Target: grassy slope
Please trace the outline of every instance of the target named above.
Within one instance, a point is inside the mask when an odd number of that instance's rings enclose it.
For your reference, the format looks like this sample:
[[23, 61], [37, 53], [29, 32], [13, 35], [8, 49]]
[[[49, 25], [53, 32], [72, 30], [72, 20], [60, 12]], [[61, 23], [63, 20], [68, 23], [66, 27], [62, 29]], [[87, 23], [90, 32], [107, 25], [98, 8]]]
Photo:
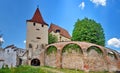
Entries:
[[[59, 69], [48, 67], [39, 67], [25, 66], [20, 66], [20, 67], [8, 69], [0, 69], [0, 73], [84, 73], [84, 71], [79, 71], [66, 69]], [[107, 72], [88, 72], [91, 73], [109, 73]]]

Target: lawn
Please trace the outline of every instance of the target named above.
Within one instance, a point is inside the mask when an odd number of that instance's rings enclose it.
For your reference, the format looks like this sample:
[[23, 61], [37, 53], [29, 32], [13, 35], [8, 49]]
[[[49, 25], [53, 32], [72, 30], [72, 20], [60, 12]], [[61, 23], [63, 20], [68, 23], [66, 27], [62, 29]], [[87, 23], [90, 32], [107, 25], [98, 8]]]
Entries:
[[[60, 69], [49, 67], [41, 67], [27, 66], [19, 66], [21, 67], [11, 68], [6, 68], [0, 69], [0, 73], [86, 73], [83, 71], [74, 70], [66, 69]], [[88, 72], [91, 73], [108, 73], [110, 72], [103, 71], [101, 72]]]

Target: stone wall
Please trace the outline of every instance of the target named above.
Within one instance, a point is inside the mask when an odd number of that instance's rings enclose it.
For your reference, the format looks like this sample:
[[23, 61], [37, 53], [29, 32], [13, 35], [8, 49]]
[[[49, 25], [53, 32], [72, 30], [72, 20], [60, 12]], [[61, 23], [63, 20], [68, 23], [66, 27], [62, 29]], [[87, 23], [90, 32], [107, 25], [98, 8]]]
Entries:
[[83, 69], [83, 64], [84, 66], [83, 59], [83, 55], [79, 53], [74, 53], [76, 52], [72, 53], [63, 53], [62, 56], [62, 68], [76, 69], [84, 70]]
[[87, 52], [87, 56], [86, 60], [89, 67], [89, 70], [94, 71], [98, 71], [107, 70], [107, 63], [104, 58], [103, 54], [101, 54], [95, 51], [96, 50], [92, 50], [89, 52]]
[[47, 66], [56, 67], [56, 54], [54, 53], [50, 53], [52, 54], [46, 54], [45, 59], [45, 65]]
[[[84, 42], [76, 42], [73, 41], [69, 42], [61, 42], [48, 45], [46, 48], [47, 49], [51, 46], [55, 46], [57, 49], [56, 59], [55, 56], [51, 55], [52, 56], [45, 56], [46, 60], [46, 64], [49, 66], [57, 66], [57, 68], [63, 68], [76, 69], [88, 71], [111, 71], [109, 72], [115, 71], [119, 71], [120, 69], [120, 64], [119, 53], [116, 52], [110, 49], [108, 49], [104, 47], [90, 43]], [[65, 46], [69, 44], [78, 44], [76, 45], [80, 46], [82, 53], [80, 53], [73, 51], [69, 53], [70, 52], [63, 52]], [[112, 56], [108, 55], [109, 52], [112, 52]], [[93, 47], [97, 47], [96, 48], [92, 48]], [[90, 49], [89, 48], [91, 48], [93, 49], [88, 50]], [[97, 50], [95, 49], [97, 48]]]

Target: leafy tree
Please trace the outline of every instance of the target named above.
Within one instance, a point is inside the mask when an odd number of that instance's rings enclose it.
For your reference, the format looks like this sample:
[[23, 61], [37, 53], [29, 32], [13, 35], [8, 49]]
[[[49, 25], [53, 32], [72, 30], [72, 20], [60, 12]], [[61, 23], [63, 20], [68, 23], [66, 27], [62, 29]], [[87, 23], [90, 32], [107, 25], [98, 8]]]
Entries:
[[105, 45], [105, 38], [103, 29], [101, 25], [99, 24], [101, 23], [96, 23], [94, 20], [86, 18], [85, 18], [81, 20], [78, 19], [74, 26], [74, 29], [72, 35], [72, 39], [70, 40], [75, 41], [84, 41], [97, 44], [103, 46]]
[[57, 41], [57, 37], [51, 34], [48, 34], [48, 43], [50, 44], [58, 42]]

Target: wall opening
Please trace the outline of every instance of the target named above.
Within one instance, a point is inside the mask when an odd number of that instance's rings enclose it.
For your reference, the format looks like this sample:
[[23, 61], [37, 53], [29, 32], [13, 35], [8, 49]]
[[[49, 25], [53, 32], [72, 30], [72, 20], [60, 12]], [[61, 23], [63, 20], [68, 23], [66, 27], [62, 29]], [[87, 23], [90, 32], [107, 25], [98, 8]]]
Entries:
[[38, 59], [32, 59], [31, 64], [33, 66], [40, 66], [40, 60]]
[[65, 45], [63, 49], [62, 48], [62, 53], [69, 52], [67, 53], [71, 53], [74, 52], [72, 51], [77, 52], [82, 54], [83, 53], [81, 47], [80, 46], [76, 44], [71, 43], [66, 45]]
[[92, 46], [88, 48], [87, 51], [89, 53], [93, 50], [97, 52], [98, 54], [103, 55], [103, 51], [98, 47], [96, 46]]
[[19, 65], [22, 65], [22, 60], [23, 59], [19, 58]]
[[56, 54], [57, 52], [57, 48], [55, 46], [51, 46], [47, 48], [46, 53], [48, 55], [52, 54], [52, 53]]

